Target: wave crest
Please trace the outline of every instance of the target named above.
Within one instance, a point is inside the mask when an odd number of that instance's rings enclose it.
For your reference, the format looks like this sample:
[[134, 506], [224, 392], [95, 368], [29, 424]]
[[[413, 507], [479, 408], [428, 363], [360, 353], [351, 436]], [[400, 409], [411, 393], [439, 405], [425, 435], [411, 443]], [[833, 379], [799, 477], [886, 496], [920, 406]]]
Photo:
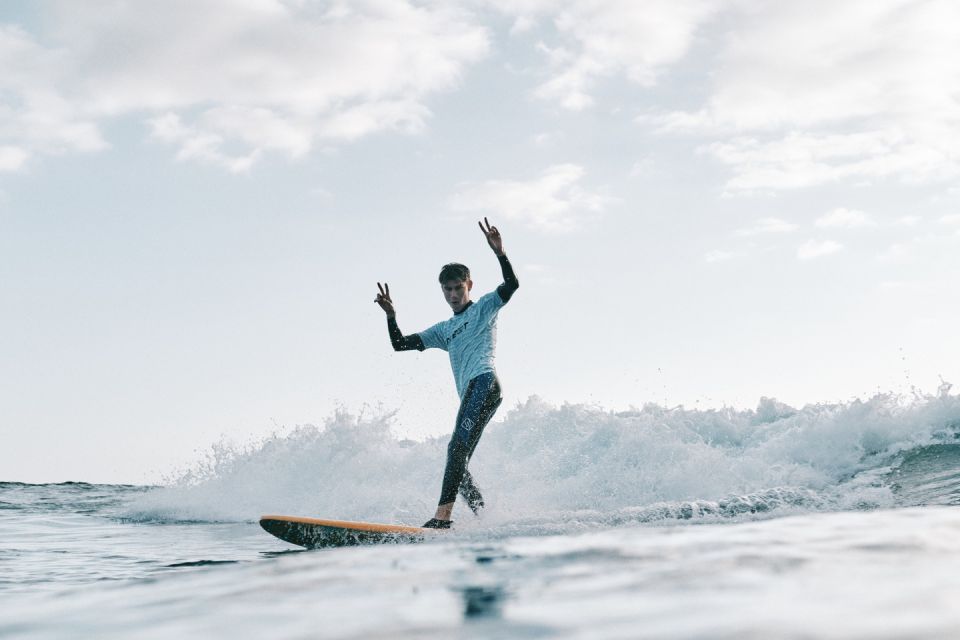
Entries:
[[[470, 467], [489, 504], [483, 521], [493, 525], [530, 519], [568, 521], [575, 514], [606, 514], [593, 519], [613, 523], [623, 520], [688, 519], [694, 515], [737, 517], [787, 508], [806, 511], [896, 504], [886, 475], [906, 451], [955, 440], [960, 428], [960, 399], [943, 391], [936, 396], [879, 394], [869, 399], [794, 408], [770, 398], [762, 398], [755, 410], [695, 410], [651, 404], [629, 411], [614, 412], [583, 405], [552, 406], [534, 397], [516, 406], [485, 432]], [[220, 443], [202, 461], [167, 486], [138, 497], [129, 517], [164, 520], [249, 521], [266, 512], [314, 515], [330, 518], [418, 523], [431, 514], [438, 494], [446, 451], [446, 437], [415, 441], [398, 439], [391, 430], [392, 413], [358, 417], [340, 410], [319, 426], [305, 425], [243, 447]]]

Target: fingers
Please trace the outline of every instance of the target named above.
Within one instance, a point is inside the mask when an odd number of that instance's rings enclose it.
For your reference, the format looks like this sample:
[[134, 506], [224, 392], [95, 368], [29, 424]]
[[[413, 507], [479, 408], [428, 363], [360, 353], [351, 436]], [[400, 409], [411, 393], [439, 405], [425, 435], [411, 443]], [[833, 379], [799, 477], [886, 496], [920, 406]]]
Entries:
[[377, 284], [379, 291], [379, 293], [374, 301], [382, 306], [385, 304], [392, 305], [392, 301], [390, 295], [389, 285], [385, 282], [382, 284], [378, 282]]

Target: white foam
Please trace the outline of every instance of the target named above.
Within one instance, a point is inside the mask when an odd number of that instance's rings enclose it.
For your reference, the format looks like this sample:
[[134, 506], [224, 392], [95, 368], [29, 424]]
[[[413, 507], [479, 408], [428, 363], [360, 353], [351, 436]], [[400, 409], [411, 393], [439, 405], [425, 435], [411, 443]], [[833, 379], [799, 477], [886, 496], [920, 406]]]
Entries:
[[[798, 509], [848, 508], [892, 502], [881, 477], [896, 453], [952, 438], [960, 428], [960, 399], [943, 390], [939, 395], [902, 398], [889, 393], [841, 404], [818, 404], [796, 409], [764, 397], [756, 410], [694, 410], [647, 405], [635, 411], [613, 412], [581, 405], [550, 406], [533, 397], [487, 428], [470, 466], [487, 500], [486, 526], [526, 521], [571, 521], [589, 513], [587, 520], [609, 523], [662, 517], [731, 516], [789, 506]], [[167, 487], [147, 493], [133, 506], [132, 516], [158, 519], [252, 520], [263, 513], [286, 513], [334, 518], [416, 523], [431, 516], [438, 496], [446, 452], [446, 439], [435, 438], [420, 442], [399, 439], [391, 432], [391, 414], [357, 417], [340, 410], [321, 426], [302, 426], [245, 447], [221, 445], [211, 451], [207, 459]], [[466, 523], [470, 514], [458, 505], [457, 518]]]

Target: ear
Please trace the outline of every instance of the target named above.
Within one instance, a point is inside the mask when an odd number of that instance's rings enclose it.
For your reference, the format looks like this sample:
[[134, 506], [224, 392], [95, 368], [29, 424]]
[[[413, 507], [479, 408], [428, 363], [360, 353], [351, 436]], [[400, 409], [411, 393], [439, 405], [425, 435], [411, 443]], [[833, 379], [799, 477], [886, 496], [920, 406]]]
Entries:
[[473, 286], [473, 282], [472, 279], [468, 279], [467, 283], [467, 290], [470, 291], [471, 291]]

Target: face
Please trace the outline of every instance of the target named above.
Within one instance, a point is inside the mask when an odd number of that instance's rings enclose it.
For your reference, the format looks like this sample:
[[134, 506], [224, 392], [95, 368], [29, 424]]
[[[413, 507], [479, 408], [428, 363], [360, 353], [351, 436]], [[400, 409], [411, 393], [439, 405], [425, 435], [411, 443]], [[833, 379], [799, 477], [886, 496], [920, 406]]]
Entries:
[[455, 314], [458, 313], [464, 309], [470, 300], [470, 291], [473, 285], [472, 280], [449, 280], [441, 285], [445, 299]]

